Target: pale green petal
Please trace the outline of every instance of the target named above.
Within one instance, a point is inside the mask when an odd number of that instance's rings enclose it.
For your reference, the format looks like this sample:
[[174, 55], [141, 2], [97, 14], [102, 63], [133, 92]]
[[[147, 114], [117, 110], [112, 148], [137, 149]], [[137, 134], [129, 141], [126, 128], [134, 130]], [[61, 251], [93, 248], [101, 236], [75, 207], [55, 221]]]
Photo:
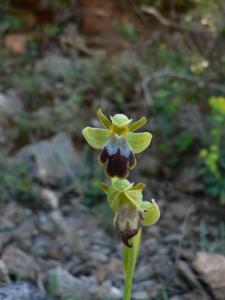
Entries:
[[145, 187], [145, 184], [143, 183], [140, 183], [136, 184], [133, 188], [133, 189], [142, 191]]
[[110, 139], [110, 135], [108, 130], [107, 129], [103, 129], [87, 127], [81, 132], [88, 143], [90, 145], [94, 148], [97, 149], [103, 149]]
[[142, 225], [146, 226], [155, 224], [159, 219], [160, 217], [160, 211], [158, 206], [155, 201], [155, 200], [150, 201], [152, 202], [143, 201], [141, 207], [143, 210], [143, 220], [141, 220]]
[[115, 177], [115, 178], [112, 179], [112, 185], [113, 189], [114, 189], [121, 192], [126, 190], [132, 187], [133, 185], [134, 184], [130, 182], [126, 179], [119, 179]]
[[110, 188], [106, 183], [101, 183], [100, 186], [106, 193], [108, 193]]
[[137, 209], [138, 210], [140, 209], [142, 201], [143, 195], [142, 197], [142, 192], [137, 190], [129, 190], [124, 193], [127, 198]]
[[98, 109], [97, 114], [98, 117], [103, 126], [107, 128], [108, 130], [111, 125], [111, 122], [110, 121], [105, 114], [103, 114], [101, 109], [102, 108]]
[[128, 127], [130, 132], [132, 132], [143, 126], [147, 123], [147, 118], [145, 117], [143, 117], [141, 118], [135, 122], [129, 125]]
[[129, 119], [126, 115], [122, 114], [117, 114], [113, 116], [110, 116], [110, 118], [112, 122], [113, 125], [120, 126], [124, 126], [130, 124], [132, 121], [132, 119]]
[[129, 144], [134, 153], [139, 153], [145, 150], [150, 144], [152, 136], [149, 132], [145, 132], [141, 133], [128, 133], [127, 138]]

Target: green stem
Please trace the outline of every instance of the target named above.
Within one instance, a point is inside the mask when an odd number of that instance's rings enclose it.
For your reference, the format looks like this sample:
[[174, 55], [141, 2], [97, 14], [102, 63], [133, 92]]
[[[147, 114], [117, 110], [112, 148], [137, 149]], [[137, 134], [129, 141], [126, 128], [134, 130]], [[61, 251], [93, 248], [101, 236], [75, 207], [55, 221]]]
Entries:
[[124, 268], [125, 280], [124, 291], [123, 300], [130, 300], [131, 298], [132, 285], [135, 268], [136, 263], [139, 251], [141, 240], [141, 229], [140, 229], [135, 237], [131, 240], [132, 246], [132, 248], [127, 248], [129, 247], [124, 246], [124, 251], [123, 260]]

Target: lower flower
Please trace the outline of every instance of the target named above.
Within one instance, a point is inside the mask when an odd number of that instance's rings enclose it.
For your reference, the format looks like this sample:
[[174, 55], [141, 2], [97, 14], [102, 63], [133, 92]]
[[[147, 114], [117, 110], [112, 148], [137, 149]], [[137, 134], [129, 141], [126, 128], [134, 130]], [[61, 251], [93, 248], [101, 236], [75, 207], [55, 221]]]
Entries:
[[113, 178], [112, 181], [112, 185], [111, 187], [105, 184], [102, 184], [102, 188], [106, 191], [107, 195], [107, 199], [111, 208], [115, 213], [114, 224], [124, 244], [128, 247], [132, 247], [130, 241], [138, 232], [141, 226], [146, 226], [155, 224], [159, 220], [160, 212], [158, 206], [154, 200], [150, 202], [146, 201], [143, 201], [142, 191], [145, 185], [141, 183], [135, 185], [131, 183], [126, 179], [122, 179]]

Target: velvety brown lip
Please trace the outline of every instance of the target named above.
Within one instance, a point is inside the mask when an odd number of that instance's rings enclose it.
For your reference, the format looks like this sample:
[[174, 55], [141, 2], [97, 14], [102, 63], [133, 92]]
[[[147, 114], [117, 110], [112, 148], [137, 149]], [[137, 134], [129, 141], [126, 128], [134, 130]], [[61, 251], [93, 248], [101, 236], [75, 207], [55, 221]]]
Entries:
[[[136, 159], [133, 152], [132, 151], [126, 143], [121, 139], [116, 140], [116, 138], [114, 138], [114, 140], [109, 142], [100, 153], [99, 158], [100, 163], [105, 164], [106, 164], [106, 166], [105, 170], [107, 175], [111, 177], [125, 178], [127, 177], [129, 173], [129, 169], [133, 169], [135, 167], [136, 163]], [[111, 147], [115, 147], [113, 148], [116, 149], [116, 153], [114, 150], [113, 154], [110, 154]]]

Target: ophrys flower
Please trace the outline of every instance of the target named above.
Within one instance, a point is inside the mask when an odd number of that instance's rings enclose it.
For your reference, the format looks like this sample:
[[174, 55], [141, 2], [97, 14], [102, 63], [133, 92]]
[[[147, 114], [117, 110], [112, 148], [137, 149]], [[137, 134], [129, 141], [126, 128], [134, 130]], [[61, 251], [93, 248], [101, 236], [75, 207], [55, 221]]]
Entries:
[[86, 127], [82, 132], [85, 139], [92, 147], [101, 151], [99, 157], [99, 162], [105, 165], [106, 174], [110, 177], [126, 178], [128, 176], [129, 170], [134, 168], [136, 164], [136, 159], [134, 154], [144, 151], [150, 144], [152, 136], [149, 132], [135, 133], [133, 132], [146, 124], [147, 120], [144, 116], [137, 121], [132, 123], [132, 119], [129, 119], [125, 114], [117, 114], [110, 118], [110, 121], [102, 112], [100, 108], [97, 112], [100, 121], [105, 128], [98, 128]]
[[151, 200], [151, 202], [143, 201], [143, 196], [142, 191], [145, 185], [142, 183], [134, 184], [125, 179], [121, 180], [116, 178], [112, 179], [111, 187], [104, 183], [101, 185], [104, 190], [107, 194], [107, 199], [111, 208], [115, 212], [114, 223], [116, 228], [119, 233], [122, 240], [126, 246], [131, 247], [129, 240], [136, 235], [141, 225], [146, 226], [154, 224], [157, 222], [160, 216], [160, 212], [158, 206], [154, 200]]

